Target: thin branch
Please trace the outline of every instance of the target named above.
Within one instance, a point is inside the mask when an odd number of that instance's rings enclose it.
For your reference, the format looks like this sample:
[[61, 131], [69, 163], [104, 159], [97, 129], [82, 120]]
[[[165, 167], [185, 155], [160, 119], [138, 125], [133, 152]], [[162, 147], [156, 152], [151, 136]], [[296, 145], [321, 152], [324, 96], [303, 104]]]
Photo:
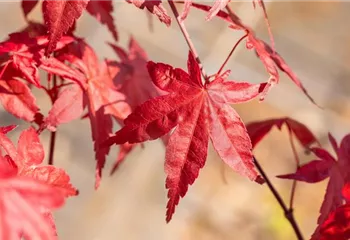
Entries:
[[270, 190], [276, 199], [283, 210], [285, 217], [290, 223], [296, 235], [298, 240], [304, 240], [298, 225], [294, 217], [293, 210], [287, 208], [287, 207], [280, 195], [272, 184], [268, 177], [255, 157], [254, 158], [254, 163], [257, 168], [259, 172], [262, 176], [266, 182]]
[[292, 150], [294, 156], [296, 161], [296, 164], [299, 168], [300, 164], [300, 160], [296, 150], [295, 142], [294, 141], [291, 129], [289, 129], [290, 135], [289, 133], [289, 138]]
[[51, 132], [50, 138], [50, 142], [49, 157], [48, 163], [49, 165], [53, 165], [54, 161], [54, 153], [56, 138], [56, 132]]
[[295, 180], [293, 180], [291, 191], [290, 195], [289, 208], [292, 212], [293, 208], [295, 195], [297, 185], [297, 181]]
[[176, 19], [178, 25], [186, 41], [188, 46], [192, 53], [200, 68], [202, 76], [207, 84], [209, 81], [209, 79], [204, 69], [197, 52], [191, 39], [183, 21], [180, 18], [179, 14], [175, 5], [173, 1], [172, 0], [168, 0], [168, 2], [173, 13]]
[[[54, 154], [56, 138], [56, 132], [51, 132], [50, 134], [50, 138], [49, 155], [48, 164], [51, 165], [53, 165], [54, 161]], [[52, 89], [56, 89], [57, 81], [57, 77], [58, 76], [54, 75], [52, 77], [52, 88], [50, 89], [51, 93], [50, 97], [53, 105], [54, 103], [54, 102], [57, 98], [57, 94], [52, 91]], [[49, 78], [52, 76], [48, 75], [48, 79]], [[48, 84], [51, 82], [49, 81], [47, 82], [49, 82]]]
[[[271, 48], [273, 52], [274, 55], [275, 53], [275, 43], [272, 32], [270, 24], [267, 13], [265, 4], [263, 0], [257, 0], [257, 1], [261, 8], [262, 8], [264, 17], [265, 23], [267, 27], [268, 32], [271, 44]], [[255, 9], [255, 0], [253, 2]]]
[[242, 40], [244, 40], [248, 35], [248, 33], [247, 33], [239, 39], [233, 47], [229, 54], [222, 65], [221, 66], [219, 70], [216, 75], [218, 76], [218, 74], [219, 76], [224, 67], [227, 63], [231, 57], [233, 53]]
[[[300, 160], [296, 150], [295, 144], [291, 129], [289, 127], [289, 138], [291, 146], [296, 163], [296, 169], [297, 171], [300, 166]], [[292, 185], [290, 197], [289, 208], [292, 212], [293, 209], [294, 199], [297, 185], [297, 181], [295, 180], [293, 180], [293, 184]]]
[[154, 26], [153, 17], [152, 13], [151, 13], [148, 11], [146, 12], [147, 18], [149, 31], [152, 33], [154, 32]]

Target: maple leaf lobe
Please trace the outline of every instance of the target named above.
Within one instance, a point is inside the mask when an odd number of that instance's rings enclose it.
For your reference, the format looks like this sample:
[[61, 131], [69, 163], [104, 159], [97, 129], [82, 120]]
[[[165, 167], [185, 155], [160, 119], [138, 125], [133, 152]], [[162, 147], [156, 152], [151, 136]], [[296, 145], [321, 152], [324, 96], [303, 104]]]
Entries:
[[42, 7], [43, 11], [44, 19], [49, 31], [49, 44], [46, 50], [46, 54], [47, 56], [51, 53], [62, 36], [62, 35], [66, 33], [73, 24], [81, 15], [83, 11], [87, 6], [89, 0], [58, 0], [54, 1], [48, 0], [44, 0]]

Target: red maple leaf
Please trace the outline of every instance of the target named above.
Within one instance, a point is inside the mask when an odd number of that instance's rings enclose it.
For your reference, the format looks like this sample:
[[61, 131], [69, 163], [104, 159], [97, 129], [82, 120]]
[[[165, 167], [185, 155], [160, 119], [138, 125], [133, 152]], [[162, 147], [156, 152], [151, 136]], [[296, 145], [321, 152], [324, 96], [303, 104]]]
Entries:
[[[52, 187], [39, 181], [25, 177], [16, 176], [14, 172], [12, 176], [7, 174], [7, 176], [0, 176], [0, 192], [1, 196], [0, 201], [0, 206], [1, 210], [0, 217], [1, 221], [0, 228], [0, 239], [21, 239], [23, 236], [26, 239], [31, 239], [52, 240], [57, 239], [55, 230], [48, 221], [48, 218], [44, 216], [42, 209], [49, 209], [51, 210], [62, 206], [64, 202], [64, 197], [61, 192], [57, 191]], [[0, 159], [2, 171], [3, 171], [5, 158], [1, 157]]]
[[[135, 39], [131, 37], [129, 43], [129, 48], [127, 52], [122, 48], [113, 44], [109, 44], [116, 53], [120, 60], [118, 64], [118, 70], [113, 80], [119, 91], [125, 95], [126, 101], [130, 106], [132, 110], [133, 110], [139, 105], [151, 98], [156, 97], [165, 93], [154, 85], [151, 80], [147, 68], [148, 56], [141, 46], [137, 43]], [[132, 150], [135, 145], [126, 143], [120, 146], [119, 153], [110, 173], [113, 174], [125, 159], [128, 153]], [[166, 137], [162, 137], [163, 143], [166, 144]], [[119, 119], [119, 124], [123, 126], [123, 122]]]
[[171, 22], [171, 18], [168, 15], [166, 10], [162, 4], [161, 0], [125, 0], [129, 3], [133, 4], [137, 7], [141, 9], [142, 9], [146, 8], [149, 12], [157, 16], [160, 21], [164, 23], [168, 26], [170, 26]]
[[[29, 32], [26, 29], [22, 32], [14, 33], [9, 35], [9, 39], [4, 41], [0, 43], [0, 62], [3, 66], [2, 71], [0, 74], [0, 79], [5, 72], [10, 72], [10, 75], [15, 75], [21, 77], [29, 82], [39, 88], [41, 87], [39, 76], [39, 72], [37, 67], [40, 61], [44, 56], [44, 49], [49, 42], [48, 38], [45, 36], [39, 36], [31, 37]], [[67, 36], [59, 40], [53, 51], [59, 50], [69, 43], [73, 42], [73, 38]]]
[[44, 0], [42, 6], [44, 19], [49, 31], [49, 43], [46, 50], [46, 55], [49, 55], [55, 48], [57, 43], [60, 39], [73, 25], [76, 19], [80, 17], [83, 11], [87, 6], [89, 0], [58, 0], [54, 1], [48, 0]]
[[114, 82], [120, 92], [121, 92], [126, 96], [126, 100], [132, 109], [151, 98], [156, 97], [164, 93], [151, 82], [147, 69], [147, 63], [149, 59], [146, 53], [134, 38], [130, 38], [128, 53], [122, 48], [116, 45], [110, 43], [109, 45], [111, 46], [121, 60], [118, 68], [119, 72], [115, 75]]
[[[113, 5], [111, 0], [105, 0], [101, 1], [89, 1], [86, 7], [86, 11], [95, 18], [102, 23], [106, 25], [116, 41], [118, 40], [118, 35], [112, 14], [113, 12]], [[32, 11], [39, 1], [37, 0], [22, 0], [21, 4], [22, 6], [23, 13], [25, 17], [28, 22], [27, 15]], [[77, 11], [71, 15], [78, 15], [81, 7], [84, 11], [85, 2], [80, 5], [79, 3], [71, 8], [66, 7], [64, 10], [64, 14], [70, 14], [74, 8]], [[75, 21], [80, 15], [78, 17], [74, 17], [72, 24], [67, 31], [72, 31], [74, 27]], [[49, 6], [49, 8], [55, 8], [53, 11], [59, 13], [57, 9], [57, 4], [54, 6]], [[43, 7], [43, 13], [46, 11], [51, 11]], [[67, 19], [62, 19], [69, 24]], [[69, 4], [71, 3], [66, 3]], [[66, 23], [61, 23], [64, 24]]]
[[71, 196], [77, 195], [77, 191], [69, 182], [69, 177], [63, 169], [52, 166], [40, 166], [44, 159], [44, 149], [40, 141], [38, 134], [34, 128], [30, 128], [21, 132], [18, 142], [17, 149], [8, 137], [2, 132], [0, 132], [0, 145], [13, 160], [18, 168], [18, 175], [30, 177], [41, 181], [60, 189], [64, 192], [66, 197]]
[[[57, 99], [49, 115], [45, 120], [45, 124], [52, 130], [59, 124], [72, 120], [82, 115], [83, 104], [88, 107], [89, 116], [94, 144], [94, 148], [96, 155], [97, 164], [96, 169], [96, 188], [100, 185], [101, 172], [105, 162], [106, 156], [109, 152], [109, 148], [100, 148], [101, 143], [107, 139], [112, 132], [112, 116], [120, 120], [125, 118], [131, 111], [129, 106], [125, 101], [125, 96], [117, 90], [112, 80], [115, 76], [111, 74], [107, 60], [100, 63], [94, 51], [82, 40], [76, 40], [78, 41], [68, 46], [58, 58], [69, 62], [75, 68], [71, 68], [60, 62], [52, 62], [53, 66], [45, 62], [44, 65], [49, 67], [44, 68], [51, 73], [70, 79], [75, 78], [76, 82], [80, 83], [81, 91], [74, 87], [73, 92], [68, 92], [61, 98]], [[67, 94], [71, 99], [73, 98], [78, 100], [74, 106], [70, 105], [66, 98]], [[78, 111], [73, 114], [72, 111]], [[66, 109], [67, 105], [70, 108]], [[81, 101], [84, 99], [84, 103]]]
[[346, 204], [337, 208], [329, 214], [328, 218], [325, 221], [322, 225], [320, 229], [320, 237], [316, 239], [323, 240], [348, 240], [350, 237], [350, 204]]
[[342, 190], [342, 195], [346, 201], [345, 204], [337, 208], [329, 214], [327, 218], [323, 223], [320, 228], [320, 240], [348, 240], [350, 237], [350, 183], [345, 184]]
[[34, 121], [35, 115], [39, 110], [39, 109], [36, 103], [36, 99], [27, 85], [21, 81], [15, 79], [15, 75], [5, 74], [0, 79], [0, 101], [6, 111], [23, 120], [30, 122]]
[[[243, 30], [247, 32], [251, 35], [254, 35], [252, 30], [241, 22], [240, 18], [230, 9], [228, 5], [231, 0], [215, 0], [215, 1], [212, 7], [206, 5], [193, 3], [193, 0], [184, 0], [184, 8], [183, 12], [180, 17], [181, 21], [185, 19], [189, 13], [190, 7], [192, 6], [201, 10], [208, 12], [206, 19], [208, 21], [217, 16], [228, 22], [232, 24], [233, 23], [230, 27], [237, 30]], [[274, 50], [274, 39], [272, 33], [270, 23], [267, 14], [266, 8], [263, 0], [253, 0], [253, 5], [255, 9], [257, 4], [260, 6], [263, 11], [264, 17], [268, 31], [272, 47]], [[227, 5], [229, 13], [222, 11]]]
[[283, 175], [279, 177], [312, 183], [322, 181], [328, 177], [330, 178], [327, 187], [325, 197], [320, 210], [320, 215], [318, 219], [318, 226], [312, 236], [312, 240], [320, 239], [322, 226], [327, 225], [326, 220], [331, 212], [336, 211], [337, 208], [343, 205], [343, 201], [342, 190], [345, 185], [350, 179], [350, 156], [349, 152], [350, 140], [350, 134], [344, 137], [339, 148], [336, 145], [333, 137], [329, 134], [330, 141], [336, 152], [338, 160], [337, 162], [325, 149], [319, 148], [313, 148], [309, 149], [321, 160], [315, 160], [308, 163], [299, 168], [295, 173]]
[[6, 71], [10, 71], [12, 76], [15, 72], [15, 74], [20, 75], [30, 83], [34, 84], [35, 86], [40, 87], [39, 73], [37, 68], [37, 64], [36, 60], [40, 58], [37, 53], [47, 41], [45, 43], [45, 38], [30, 38], [27, 33], [15, 33], [9, 35], [9, 39], [5, 41], [0, 44], [0, 53], [1, 57], [3, 66], [2, 73]]
[[299, 141], [304, 148], [309, 148], [311, 144], [315, 143], [320, 144], [312, 132], [303, 124], [293, 119], [289, 118], [275, 118], [277, 119], [272, 119], [261, 121], [252, 122], [247, 124], [247, 128], [252, 144], [253, 148], [269, 133], [275, 125], [279, 130], [282, 130], [282, 126], [286, 124], [289, 134], [293, 134]]
[[78, 195], [77, 191], [70, 183], [70, 179], [67, 173], [62, 169], [52, 166], [41, 166], [44, 159], [44, 150], [36, 131], [32, 128], [22, 131], [16, 148], [5, 133], [14, 128], [10, 126], [0, 131], [0, 145], [8, 155], [0, 158], [1, 172], [1, 192], [3, 197], [0, 205], [3, 209], [2, 224], [0, 228], [5, 228], [7, 231], [0, 231], [4, 235], [5, 239], [15, 239], [6, 237], [24, 236], [29, 239], [55, 239], [56, 231], [51, 212], [52, 209], [62, 206], [66, 197]]
[[149, 100], [137, 107], [124, 121], [125, 126], [106, 142], [107, 145], [111, 144], [136, 143], [156, 139], [168, 133], [172, 128], [177, 127], [171, 135], [167, 145], [165, 165], [165, 170], [167, 175], [166, 186], [169, 190], [168, 195], [169, 199], [167, 207], [167, 222], [170, 221], [180, 197], [185, 196], [189, 185], [193, 184], [206, 160], [209, 137], [216, 151], [223, 161], [236, 171], [252, 180], [259, 181], [261, 180], [254, 168], [253, 159], [250, 140], [243, 123], [238, 115], [228, 103], [239, 103], [251, 100], [259, 94], [265, 84], [253, 84], [242, 82], [227, 81], [220, 76], [210, 83], [202, 84], [199, 66], [190, 52], [188, 60], [188, 73], [182, 70], [163, 63], [155, 63], [150, 61], [147, 66], [153, 82], [157, 87], [169, 93], [166, 95], [157, 97]]
[[18, 125], [7, 125], [9, 126], [1, 127], [0, 128], [0, 132], [4, 134], [6, 134], [11, 131], [15, 129], [17, 126]]
[[61, 124], [67, 123], [80, 117], [83, 113], [84, 108], [83, 99], [83, 92], [80, 86], [76, 84], [66, 87], [59, 93], [58, 97], [54, 103], [46, 118], [45, 119], [43, 124], [51, 131], [56, 131], [56, 127]]
[[[270, 76], [263, 92], [260, 96], [260, 99], [263, 100], [271, 88], [278, 83], [280, 78], [278, 70], [283, 71], [304, 93], [309, 99], [313, 103], [317, 105], [313, 99], [309, 94], [306, 89], [303, 85], [300, 80], [281, 56], [275, 51], [274, 46], [274, 42], [267, 17], [266, 10], [262, 0], [253, 0], [258, 2], [259, 6], [261, 6], [264, 12], [265, 20], [267, 23], [268, 28], [272, 47], [271, 47], [265, 42], [257, 37], [254, 32], [251, 28], [242, 23], [241, 19], [233, 12], [228, 13], [221, 10], [217, 12], [217, 16], [230, 24], [231, 29], [244, 31], [246, 34], [246, 45], [247, 49], [254, 49], [257, 55], [263, 64], [266, 70]], [[192, 3], [192, 6], [196, 8], [206, 12], [210, 11], [211, 7], [203, 4]]]
[[298, 168], [296, 172], [291, 174], [286, 174], [277, 176], [277, 177], [285, 179], [292, 179], [309, 183], [316, 183], [321, 181], [329, 177], [331, 173], [331, 169], [335, 163], [335, 159], [330, 155], [324, 149], [320, 148], [311, 148], [310, 150], [317, 156], [321, 159], [317, 160], [314, 160], [307, 163], [299, 167]]

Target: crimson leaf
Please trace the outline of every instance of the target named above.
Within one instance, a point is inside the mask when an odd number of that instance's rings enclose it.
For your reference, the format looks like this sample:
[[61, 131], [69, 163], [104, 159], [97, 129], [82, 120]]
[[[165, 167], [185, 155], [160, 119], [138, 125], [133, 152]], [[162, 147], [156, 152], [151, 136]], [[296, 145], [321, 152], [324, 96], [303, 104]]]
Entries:
[[175, 130], [171, 135], [167, 145], [165, 165], [165, 170], [167, 175], [166, 184], [169, 199], [167, 207], [167, 221], [170, 221], [180, 198], [186, 194], [189, 185], [193, 184], [206, 160], [208, 143], [210, 137], [216, 151], [223, 161], [236, 171], [252, 180], [260, 182], [261, 180], [254, 168], [253, 157], [251, 151], [251, 143], [244, 124], [229, 103], [239, 103], [248, 101], [259, 95], [260, 91], [266, 84], [252, 84], [244, 82], [227, 81], [220, 76], [209, 84], [203, 85], [199, 67], [191, 52], [188, 59], [188, 73], [178, 68], [174, 68], [168, 64], [148, 62], [148, 69], [153, 82], [158, 87], [169, 94], [151, 99], [136, 108], [124, 121], [125, 126], [106, 142], [105, 145], [142, 142], [159, 138], [177, 126]]
[[297, 121], [290, 118], [278, 118], [274, 119], [268, 119], [270, 120], [252, 122], [247, 125], [247, 129], [252, 142], [253, 148], [269, 133], [271, 129], [275, 126], [281, 131], [283, 125], [285, 124], [289, 130], [289, 134], [293, 134], [299, 141], [303, 147], [308, 148], [312, 144], [318, 141], [312, 132], [303, 124]]
[[80, 17], [83, 11], [86, 7], [89, 1], [90, 0], [58, 0], [54, 1], [48, 0], [44, 0], [42, 7], [43, 11], [44, 19], [49, 31], [49, 42], [48, 46], [46, 50], [46, 55], [49, 55], [55, 48], [58, 41], [59, 41], [63, 34], [65, 34], [74, 23], [76, 19]]

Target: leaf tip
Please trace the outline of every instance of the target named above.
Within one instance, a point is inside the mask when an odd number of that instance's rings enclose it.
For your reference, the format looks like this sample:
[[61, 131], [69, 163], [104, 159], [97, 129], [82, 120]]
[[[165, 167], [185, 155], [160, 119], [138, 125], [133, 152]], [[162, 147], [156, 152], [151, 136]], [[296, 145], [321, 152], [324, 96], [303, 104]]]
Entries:
[[254, 181], [259, 184], [261, 185], [265, 183], [266, 182], [264, 178], [262, 176], [258, 175]]

